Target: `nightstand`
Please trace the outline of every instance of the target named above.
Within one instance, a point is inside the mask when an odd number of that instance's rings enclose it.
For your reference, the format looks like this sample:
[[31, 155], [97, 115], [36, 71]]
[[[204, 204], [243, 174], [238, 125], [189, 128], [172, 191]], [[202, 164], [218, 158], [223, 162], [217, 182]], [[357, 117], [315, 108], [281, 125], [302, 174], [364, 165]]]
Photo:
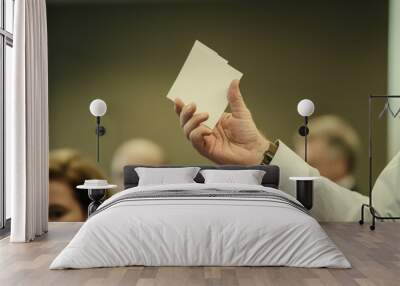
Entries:
[[313, 181], [319, 178], [320, 177], [291, 177], [288, 179], [295, 181], [296, 181], [296, 198], [306, 209], [311, 210], [313, 206]]
[[116, 185], [111, 185], [105, 180], [85, 180], [84, 185], [80, 185], [75, 188], [80, 189], [85, 189], [88, 191], [88, 195], [92, 202], [89, 204], [88, 209], [88, 216], [89, 216], [96, 211], [103, 201], [105, 197], [106, 191], [109, 189], [113, 189], [117, 187]]

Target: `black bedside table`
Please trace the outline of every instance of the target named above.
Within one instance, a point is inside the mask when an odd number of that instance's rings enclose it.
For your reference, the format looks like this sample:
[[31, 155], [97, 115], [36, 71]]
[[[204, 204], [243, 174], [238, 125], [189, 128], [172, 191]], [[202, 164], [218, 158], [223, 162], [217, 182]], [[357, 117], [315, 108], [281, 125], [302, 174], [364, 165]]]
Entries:
[[319, 178], [320, 177], [291, 177], [288, 179], [295, 181], [296, 181], [296, 198], [306, 209], [311, 210], [313, 206], [313, 181]]
[[85, 181], [84, 185], [80, 185], [76, 187], [79, 191], [80, 190], [84, 189], [88, 191], [88, 195], [92, 202], [89, 204], [88, 209], [88, 216], [89, 216], [96, 211], [103, 201], [107, 190], [112, 189], [118, 187], [115, 185], [111, 185], [105, 180], [85, 180]]

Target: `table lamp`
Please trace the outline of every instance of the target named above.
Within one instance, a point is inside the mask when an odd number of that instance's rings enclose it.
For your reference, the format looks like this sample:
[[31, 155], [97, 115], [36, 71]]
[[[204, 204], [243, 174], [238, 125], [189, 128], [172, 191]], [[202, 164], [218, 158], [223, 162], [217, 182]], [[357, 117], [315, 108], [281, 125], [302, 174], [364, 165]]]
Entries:
[[304, 125], [302, 125], [299, 129], [299, 134], [305, 138], [305, 154], [304, 158], [307, 163], [307, 135], [309, 134], [308, 123], [308, 117], [310, 117], [314, 112], [315, 107], [313, 102], [308, 99], [304, 99], [299, 102], [297, 106], [297, 110], [299, 114], [300, 115], [304, 117]]
[[97, 162], [101, 161], [100, 160], [100, 153], [99, 148], [100, 150], [100, 144], [99, 140], [100, 136], [103, 136], [106, 132], [105, 126], [101, 126], [100, 121], [101, 123], [101, 117], [104, 116], [107, 110], [107, 106], [105, 102], [103, 100], [99, 99], [94, 99], [90, 104], [89, 108], [92, 115], [96, 117], [96, 126], [97, 146]]

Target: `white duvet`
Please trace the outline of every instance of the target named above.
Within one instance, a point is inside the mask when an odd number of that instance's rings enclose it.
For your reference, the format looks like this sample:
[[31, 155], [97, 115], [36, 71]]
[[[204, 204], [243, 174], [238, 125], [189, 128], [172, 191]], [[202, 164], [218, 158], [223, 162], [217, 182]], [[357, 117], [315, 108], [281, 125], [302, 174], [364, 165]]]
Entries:
[[295, 199], [278, 190], [261, 186], [221, 184], [194, 184], [188, 184], [136, 187], [121, 192], [104, 202], [100, 208], [112, 204], [109, 207], [89, 218], [72, 240], [51, 264], [50, 269], [108, 267], [135, 265], [156, 266], [281, 266], [349, 268], [350, 264], [341, 252], [330, 239], [315, 219], [291, 205], [254, 198], [196, 198], [157, 198], [128, 201], [111, 204], [121, 197], [134, 192], [173, 190], [195, 190], [202, 191], [209, 189], [224, 191], [241, 190], [259, 190], [288, 197], [295, 202]]

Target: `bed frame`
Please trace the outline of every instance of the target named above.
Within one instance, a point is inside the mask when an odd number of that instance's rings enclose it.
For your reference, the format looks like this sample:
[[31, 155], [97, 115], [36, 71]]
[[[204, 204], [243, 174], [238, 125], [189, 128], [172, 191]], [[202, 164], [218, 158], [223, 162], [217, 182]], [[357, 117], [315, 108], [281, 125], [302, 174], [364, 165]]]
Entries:
[[[239, 165], [222, 165], [218, 166], [196, 166], [202, 169], [215, 169], [234, 170], [238, 170], [255, 169], [267, 171], [263, 178], [262, 183], [263, 186], [270, 187], [278, 189], [279, 183], [279, 177], [280, 175], [278, 166], [270, 165], [241, 166]], [[155, 167], [159, 168], [188, 167], [186, 166], [168, 165], [156, 166], [132, 165], [124, 166], [124, 189], [135, 187], [138, 185], [139, 177], [135, 170], [136, 167], [149, 167], [153, 168]], [[195, 181], [199, 183], [203, 183], [204, 179], [200, 173], [195, 177]]]

